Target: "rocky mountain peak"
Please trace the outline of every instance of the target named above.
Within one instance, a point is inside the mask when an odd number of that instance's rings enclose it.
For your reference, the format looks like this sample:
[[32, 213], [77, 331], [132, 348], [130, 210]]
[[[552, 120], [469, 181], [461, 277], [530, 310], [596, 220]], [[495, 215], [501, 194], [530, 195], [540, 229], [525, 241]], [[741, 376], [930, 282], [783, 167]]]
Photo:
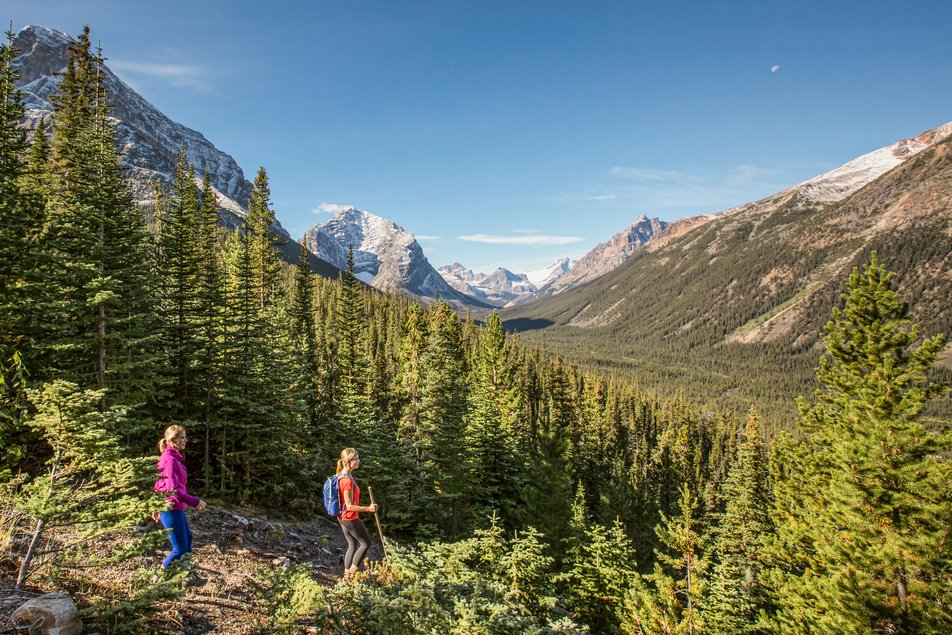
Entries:
[[608, 240], [598, 245], [578, 260], [570, 270], [561, 275], [553, 277], [542, 287], [542, 293], [549, 295], [559, 293], [569, 288], [595, 279], [614, 269], [655, 236], [667, 227], [668, 223], [657, 218], [648, 218], [646, 214], [641, 214], [635, 222]]
[[354, 273], [358, 278], [376, 288], [387, 291], [402, 291], [424, 299], [441, 298], [459, 303], [486, 306], [480, 301], [449, 285], [428, 261], [415, 237], [394, 222], [370, 212], [353, 207], [338, 210], [326, 223], [314, 225], [304, 236], [306, 246], [315, 255], [342, 269], [346, 269], [348, 249], [353, 249]]
[[[178, 151], [183, 147], [199, 178], [207, 171], [213, 186], [220, 195], [222, 223], [233, 228], [240, 225], [252, 187], [235, 160], [217, 148], [199, 132], [172, 121], [146, 100], [109, 69], [108, 64], [103, 67], [104, 81], [122, 152], [122, 161], [137, 200], [141, 205], [152, 201], [151, 183], [156, 181], [169, 186], [173, 181]], [[12, 45], [20, 51], [16, 61], [20, 75], [16, 86], [24, 92], [23, 104], [25, 108], [24, 124], [34, 130], [45, 117], [48, 121], [53, 111], [51, 98], [56, 92], [62, 72], [68, 60], [68, 46], [75, 40], [67, 34], [48, 27], [31, 25], [19, 30]], [[290, 239], [277, 223], [274, 230]]]

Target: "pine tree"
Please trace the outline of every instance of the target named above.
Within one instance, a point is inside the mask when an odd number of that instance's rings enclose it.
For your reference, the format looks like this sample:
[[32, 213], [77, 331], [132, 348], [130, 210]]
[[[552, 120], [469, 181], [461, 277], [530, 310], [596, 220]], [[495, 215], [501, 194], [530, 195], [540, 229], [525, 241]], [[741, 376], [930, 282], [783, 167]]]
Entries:
[[54, 300], [47, 313], [42, 347], [52, 361], [43, 375], [68, 378], [83, 387], [105, 388], [103, 408], [109, 403], [142, 404], [157, 396], [156, 370], [159, 359], [152, 278], [152, 249], [127, 181], [122, 178], [114, 126], [109, 117], [108, 97], [104, 85], [101, 54], [91, 55], [88, 28], [70, 47], [70, 57], [54, 106], [53, 166], [54, 186], [50, 198], [48, 222], [50, 257], [58, 259], [60, 266], [51, 269], [44, 280]]
[[764, 633], [770, 629], [765, 616], [771, 609], [763, 578], [765, 541], [772, 530], [772, 523], [769, 514], [772, 505], [768, 480], [767, 447], [761, 436], [760, 424], [756, 413], [752, 410], [748, 416], [745, 441], [740, 447], [737, 459], [724, 486], [726, 509], [718, 525], [713, 551], [717, 561], [712, 570], [705, 621], [712, 633], [727, 635], [737, 633]]
[[194, 182], [193, 168], [187, 157], [186, 150], [183, 145], [179, 151], [176, 167], [174, 188], [170, 196], [164, 199], [165, 204], [160, 216], [160, 250], [159, 267], [162, 278], [162, 307], [165, 325], [164, 347], [168, 355], [171, 377], [171, 387], [173, 394], [171, 416], [181, 419], [188, 419], [193, 415], [194, 403], [202, 394], [194, 385], [193, 368], [196, 362], [203, 332], [199, 314], [202, 255], [199, 248], [200, 208], [198, 194]]
[[[152, 479], [151, 458], [131, 459], [125, 456], [118, 436], [128, 427], [124, 422], [125, 408], [113, 408], [101, 413], [102, 391], [84, 391], [74, 384], [58, 381], [27, 392], [37, 414], [27, 423], [38, 431], [48, 448], [47, 470], [32, 479], [26, 478], [14, 497], [14, 509], [33, 521], [32, 538], [22, 557], [16, 585], [19, 589], [35, 567], [35, 563], [69, 566], [72, 558], [77, 556], [81, 567], [87, 564], [88, 556], [77, 554], [77, 549], [85, 543], [117, 530], [129, 530], [146, 516], [151, 505], [149, 484]], [[62, 546], [43, 547], [50, 533], [70, 542]]]
[[421, 388], [420, 432], [417, 451], [422, 458], [422, 475], [438, 495], [437, 505], [442, 511], [445, 531], [452, 537], [464, 530], [466, 520], [466, 508], [469, 496], [468, 461], [465, 450], [466, 389], [464, 380], [466, 372], [461, 346], [461, 325], [459, 319], [446, 302], [439, 302], [430, 309], [427, 344], [421, 359]]
[[653, 573], [637, 581], [626, 595], [621, 624], [623, 633], [634, 635], [662, 634], [699, 635], [706, 631], [700, 613], [700, 600], [704, 593], [704, 574], [706, 563], [701, 554], [703, 539], [696, 516], [697, 500], [686, 485], [680, 488], [681, 495], [678, 516], [669, 518], [662, 513], [662, 522], [656, 529], [663, 550], [656, 551], [656, 561]]
[[920, 341], [918, 327], [911, 324], [908, 307], [892, 289], [893, 276], [873, 256], [869, 265], [851, 273], [842, 309], [835, 309], [824, 331], [825, 354], [816, 371], [821, 384], [812, 407], [801, 402], [801, 420], [811, 445], [807, 477], [821, 485], [814, 498], [802, 501], [795, 520], [811, 523], [805, 548], [792, 540], [804, 537], [788, 531], [789, 522], [780, 527], [792, 560], [807, 565], [801, 572], [793, 571], [784, 577], [779, 590], [781, 609], [778, 620], [792, 631], [837, 632], [939, 633], [947, 631], [951, 621], [949, 580], [951, 562], [948, 530], [952, 520], [952, 466], [943, 458], [952, 448], [950, 439], [926, 430], [919, 420], [924, 404], [948, 388], [928, 379], [945, 341], [940, 334]]
[[467, 421], [467, 446], [473, 472], [471, 478], [475, 486], [474, 501], [476, 505], [500, 510], [504, 524], [514, 525], [515, 508], [520, 505], [520, 475], [523, 470], [513, 439], [514, 422], [518, 412], [518, 404], [513, 379], [513, 370], [509, 357], [509, 349], [498, 313], [494, 311], [487, 319], [486, 326], [479, 335], [473, 367]]

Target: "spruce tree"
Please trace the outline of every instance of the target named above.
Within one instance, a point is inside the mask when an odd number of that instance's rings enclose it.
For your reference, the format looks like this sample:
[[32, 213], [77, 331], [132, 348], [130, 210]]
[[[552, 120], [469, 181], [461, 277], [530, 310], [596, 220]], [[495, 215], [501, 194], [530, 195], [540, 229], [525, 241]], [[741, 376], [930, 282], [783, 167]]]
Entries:
[[364, 445], [369, 438], [369, 428], [372, 415], [371, 404], [367, 391], [368, 385], [369, 363], [366, 350], [366, 334], [363, 327], [365, 320], [364, 305], [359, 282], [354, 274], [353, 248], [348, 249], [348, 266], [342, 275], [335, 325], [337, 350], [336, 361], [334, 445], [357, 447]]
[[509, 358], [510, 352], [498, 313], [494, 311], [487, 319], [485, 328], [479, 334], [472, 374], [467, 421], [467, 446], [471, 461], [474, 503], [487, 509], [499, 509], [504, 524], [514, 526], [515, 508], [521, 504], [520, 483], [523, 466], [517, 451], [513, 437], [514, 422], [518, 412], [517, 397], [513, 381], [513, 368]]
[[180, 419], [188, 419], [193, 415], [194, 403], [201, 393], [194, 385], [193, 367], [197, 361], [201, 338], [205, 335], [200, 321], [201, 259], [199, 244], [201, 221], [198, 193], [194, 183], [193, 168], [187, 159], [186, 148], [181, 146], [177, 159], [174, 185], [170, 196], [164, 198], [164, 207], [160, 214], [159, 268], [162, 279], [162, 309], [165, 326], [164, 348], [168, 356], [173, 397], [170, 415]]
[[534, 445], [530, 450], [530, 459], [527, 471], [529, 485], [525, 490], [526, 505], [524, 511], [528, 516], [522, 521], [543, 528], [552, 554], [558, 558], [565, 554], [565, 542], [569, 537], [568, 530], [573, 487], [569, 467], [570, 438], [566, 431], [571, 427], [574, 414], [574, 405], [567, 373], [561, 358], [557, 358], [553, 363], [544, 365], [541, 386], [541, 397], [535, 429]]
[[54, 187], [50, 197], [48, 224], [50, 257], [59, 260], [45, 278], [53, 300], [46, 315], [43, 347], [52, 362], [43, 375], [67, 378], [84, 387], [105, 388], [103, 407], [110, 403], [141, 405], [156, 396], [159, 357], [152, 276], [152, 248], [128, 183], [122, 177], [114, 125], [110, 117], [101, 56], [91, 54], [88, 29], [69, 47], [70, 57], [54, 105], [53, 168]]
[[255, 274], [255, 284], [258, 294], [259, 306], [263, 309], [274, 301], [277, 288], [277, 280], [280, 267], [275, 247], [276, 239], [272, 231], [275, 220], [275, 213], [271, 206], [269, 181], [265, 167], [260, 167], [253, 184], [253, 189], [248, 202], [248, 212], [244, 223], [250, 239], [251, 257]]
[[711, 575], [705, 620], [711, 633], [727, 635], [737, 633], [763, 633], [769, 630], [765, 615], [771, 611], [768, 594], [764, 584], [765, 542], [772, 529], [770, 510], [772, 505], [768, 479], [767, 446], [761, 435], [761, 428], [756, 412], [749, 412], [745, 442], [740, 446], [737, 459], [724, 486], [726, 509], [718, 524], [713, 550], [716, 560]]
[[459, 318], [445, 302], [439, 302], [430, 309], [427, 344], [421, 359], [421, 386], [420, 437], [417, 450], [423, 458], [422, 473], [429, 485], [438, 495], [437, 505], [443, 516], [443, 528], [449, 536], [458, 535], [466, 526], [470, 490], [469, 469], [465, 443], [465, 421], [467, 405], [465, 378], [466, 371], [461, 344], [461, 326]]
[[326, 443], [326, 423], [323, 416], [320, 391], [322, 370], [319, 365], [318, 343], [314, 321], [314, 275], [310, 265], [310, 254], [302, 238], [294, 279], [293, 302], [290, 313], [296, 360], [295, 390], [300, 393], [306, 405], [309, 438], [330, 459], [333, 454], [323, 447]]
[[634, 635], [661, 634], [696, 635], [706, 632], [700, 611], [705, 588], [703, 575], [707, 565], [701, 553], [703, 537], [696, 514], [697, 501], [685, 484], [680, 490], [681, 494], [678, 517], [668, 517], [662, 513], [662, 522], [656, 529], [662, 548], [654, 553], [657, 559], [653, 573], [638, 580], [627, 593], [622, 612], [621, 628], [624, 633]]
[[0, 273], [0, 373], [0, 382], [4, 397], [0, 404], [0, 429], [5, 433], [0, 440], [0, 456], [6, 453], [11, 427], [19, 418], [14, 405], [20, 401], [18, 374], [22, 373], [22, 357], [29, 345], [23, 336], [27, 323], [22, 304], [26, 297], [24, 292], [29, 274], [29, 267], [24, 267], [24, 254], [31, 254], [32, 234], [38, 229], [31, 226], [29, 211], [30, 201], [21, 188], [21, 179], [26, 170], [26, 154], [27, 146], [25, 132], [18, 124], [24, 111], [21, 102], [21, 92], [15, 89], [18, 73], [14, 63], [18, 51], [12, 45], [13, 32], [8, 32], [6, 42], [0, 46]]
[[619, 633], [620, 617], [626, 592], [632, 585], [635, 579], [635, 552], [620, 521], [616, 521], [610, 528], [595, 523], [585, 530], [582, 538], [570, 551], [568, 571], [560, 577], [567, 605], [575, 620], [589, 625], [595, 633]]
[[789, 629], [824, 633], [841, 632], [945, 633], [952, 622], [949, 586], [952, 561], [948, 531], [952, 521], [952, 465], [944, 458], [952, 448], [949, 438], [925, 429], [919, 419], [926, 402], [948, 388], [930, 380], [930, 372], [945, 344], [941, 335], [920, 340], [918, 326], [911, 324], [908, 307], [893, 290], [893, 276], [873, 255], [870, 264], [850, 275], [842, 309], [835, 308], [822, 338], [827, 351], [816, 371], [821, 384], [812, 406], [801, 401], [801, 420], [813, 451], [806, 466], [821, 486], [813, 499], [804, 500], [795, 520], [810, 523], [806, 546], [793, 542], [786, 526], [782, 527], [790, 554], [807, 553], [806, 568], [784, 575], [779, 591], [782, 609], [777, 619]]
[[226, 304], [225, 273], [218, 225], [219, 217], [219, 201], [211, 185], [209, 175], [206, 170], [203, 180], [197, 226], [197, 313], [198, 345], [193, 375], [196, 388], [196, 408], [195, 417], [203, 423], [204, 441], [202, 465], [202, 474], [206, 486], [211, 486], [214, 461], [213, 439], [220, 431], [222, 424], [220, 413], [221, 408], [225, 357]]
[[[26, 518], [32, 520], [31, 539], [21, 556], [17, 587], [21, 587], [38, 564], [45, 565], [54, 563], [61, 567], [75, 565], [87, 567], [89, 556], [82, 553], [82, 545], [115, 531], [129, 530], [147, 516], [151, 506], [152, 458], [131, 459], [124, 455], [120, 436], [126, 428], [124, 408], [114, 408], [101, 412], [102, 391], [84, 391], [74, 384], [58, 380], [28, 393], [36, 414], [27, 423], [40, 434], [48, 451], [47, 469], [33, 478], [25, 478], [13, 497], [14, 508]], [[51, 546], [47, 539], [52, 533], [65, 544]]]

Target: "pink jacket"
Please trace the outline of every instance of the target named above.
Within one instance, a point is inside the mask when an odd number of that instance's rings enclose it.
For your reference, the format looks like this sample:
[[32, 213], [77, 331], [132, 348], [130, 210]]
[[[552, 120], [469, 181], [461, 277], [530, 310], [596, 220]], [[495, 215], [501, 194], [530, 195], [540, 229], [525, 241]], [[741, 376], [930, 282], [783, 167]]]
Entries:
[[172, 494], [165, 499], [170, 503], [170, 510], [183, 510], [188, 506], [196, 507], [200, 502], [199, 498], [188, 494], [186, 489], [187, 477], [187, 471], [183, 462], [184, 455], [171, 445], [167, 445], [158, 462], [159, 477], [154, 486], [156, 492], [168, 492]]

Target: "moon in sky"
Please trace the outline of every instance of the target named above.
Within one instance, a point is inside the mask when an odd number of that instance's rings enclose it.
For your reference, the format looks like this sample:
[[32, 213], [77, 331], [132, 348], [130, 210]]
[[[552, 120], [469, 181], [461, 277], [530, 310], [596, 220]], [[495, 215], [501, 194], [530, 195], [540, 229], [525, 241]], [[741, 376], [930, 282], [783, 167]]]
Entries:
[[776, 73], [780, 68], [780, 65], [776, 64], [774, 64], [770, 69], [772, 73]]

